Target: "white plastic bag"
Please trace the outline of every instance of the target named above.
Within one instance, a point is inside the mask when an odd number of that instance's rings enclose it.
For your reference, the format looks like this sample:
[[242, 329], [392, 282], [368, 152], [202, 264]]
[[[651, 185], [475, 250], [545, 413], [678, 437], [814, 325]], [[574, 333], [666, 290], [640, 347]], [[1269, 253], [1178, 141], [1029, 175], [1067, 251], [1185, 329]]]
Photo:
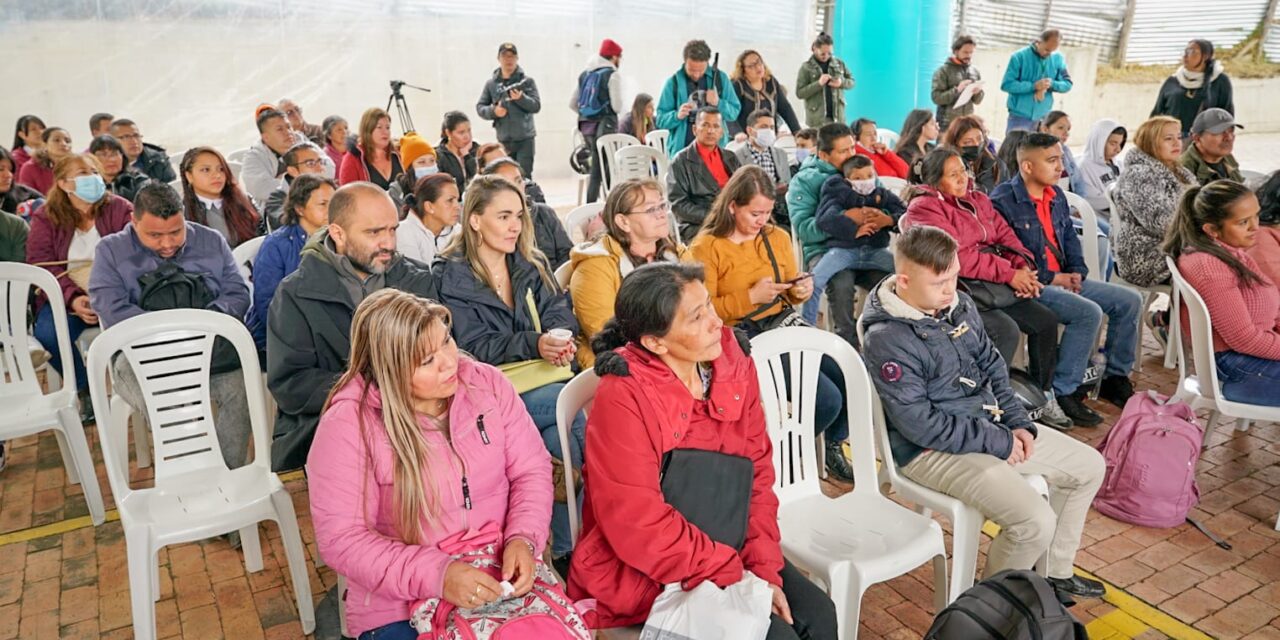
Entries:
[[749, 572], [744, 572], [742, 580], [722, 590], [710, 581], [705, 581], [691, 591], [683, 591], [678, 583], [668, 584], [656, 599], [640, 636], [640, 640], [764, 640], [769, 630], [772, 604], [772, 590], [768, 583]]

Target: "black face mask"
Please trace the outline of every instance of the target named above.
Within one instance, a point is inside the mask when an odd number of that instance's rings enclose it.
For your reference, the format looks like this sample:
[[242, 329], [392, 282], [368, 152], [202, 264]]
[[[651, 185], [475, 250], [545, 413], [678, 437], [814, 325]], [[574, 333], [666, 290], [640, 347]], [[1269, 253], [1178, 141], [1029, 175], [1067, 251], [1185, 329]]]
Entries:
[[975, 145], [971, 146], [965, 146], [960, 149], [962, 158], [967, 162], [972, 162], [978, 160], [981, 155], [982, 147]]

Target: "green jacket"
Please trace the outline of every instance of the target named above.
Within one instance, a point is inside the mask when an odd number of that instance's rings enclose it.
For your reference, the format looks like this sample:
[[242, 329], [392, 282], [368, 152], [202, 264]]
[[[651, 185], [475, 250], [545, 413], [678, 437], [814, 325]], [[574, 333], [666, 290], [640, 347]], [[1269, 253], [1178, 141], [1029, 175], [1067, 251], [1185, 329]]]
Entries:
[[824, 91], [825, 87], [818, 82], [823, 72], [816, 59], [811, 56], [799, 69], [795, 94], [799, 98], [805, 101], [805, 126], [816, 128], [831, 122], [845, 122], [845, 92], [854, 87], [854, 78], [846, 65], [840, 60], [833, 56], [829, 65], [829, 74], [834, 78], [840, 78], [843, 85], [833, 91], [833, 118], [826, 117]]
[[984, 97], [985, 91], [975, 93], [967, 104], [958, 108], [952, 107], [962, 92], [958, 87], [963, 80], [970, 80], [976, 82], [981, 80], [981, 75], [978, 69], [970, 65], [960, 65], [952, 58], [948, 58], [932, 75], [931, 98], [936, 106], [936, 118], [940, 130], [945, 131], [949, 123], [956, 118], [971, 115]]
[[1191, 142], [1180, 158], [1180, 163], [1195, 175], [1197, 182], [1201, 185], [1205, 185], [1215, 180], [1226, 178], [1242, 183], [1246, 182], [1239, 169], [1238, 161], [1231, 155], [1225, 156], [1221, 162], [1227, 173], [1226, 177], [1221, 175], [1202, 158], [1195, 144]]
[[827, 178], [837, 173], [837, 168], [816, 156], [811, 156], [805, 160], [798, 172], [790, 181], [786, 197], [793, 232], [802, 244], [803, 254], [803, 262], [800, 268], [805, 270], [812, 259], [822, 254], [826, 249], [827, 234], [818, 228], [815, 220], [822, 186]]
[[6, 212], [0, 211], [0, 262], [13, 262], [26, 263], [26, 246], [28, 234], [28, 226], [26, 222], [16, 215]]

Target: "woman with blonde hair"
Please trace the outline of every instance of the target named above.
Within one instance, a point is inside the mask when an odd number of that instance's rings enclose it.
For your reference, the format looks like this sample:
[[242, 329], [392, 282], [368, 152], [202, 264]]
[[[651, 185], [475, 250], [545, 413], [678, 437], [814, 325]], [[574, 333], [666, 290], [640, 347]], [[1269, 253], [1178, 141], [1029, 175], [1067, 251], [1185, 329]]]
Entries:
[[[1180, 120], [1169, 116], [1155, 116], [1141, 124], [1134, 135], [1134, 147], [1126, 154], [1124, 166], [1114, 188], [1113, 199], [1119, 210], [1119, 230], [1112, 239], [1116, 272], [1128, 282], [1146, 287], [1168, 282], [1170, 278], [1160, 245], [1172, 223], [1183, 192], [1197, 183], [1193, 174], [1178, 162], [1182, 151]], [[1112, 211], [1113, 225], [1117, 213]]]
[[589, 341], [614, 314], [614, 303], [623, 279], [641, 265], [658, 262], [677, 262], [692, 259], [687, 249], [672, 232], [670, 204], [666, 200], [662, 185], [654, 179], [633, 179], [618, 184], [610, 191], [601, 214], [606, 233], [596, 241], [573, 248], [570, 253], [569, 289], [575, 314], [582, 329], [577, 361], [584, 367], [590, 367], [596, 359], [589, 346]]
[[[334, 570], [347, 578], [346, 616], [351, 635], [361, 638], [417, 638], [409, 616], [421, 600], [441, 599], [461, 609], [473, 609], [504, 598], [501, 580], [509, 581], [517, 598], [529, 593], [534, 582], [537, 555], [546, 543], [552, 491], [549, 462], [511, 386], [499, 371], [462, 354], [450, 335], [450, 311], [436, 303], [396, 289], [383, 289], [367, 297], [356, 310], [351, 327], [352, 346], [349, 366], [330, 393], [306, 463], [312, 493], [310, 505], [319, 553]], [[501, 561], [502, 577], [495, 577], [453, 556], [492, 543]]]
[[338, 180], [340, 185], [358, 181], [369, 181], [387, 191], [404, 171], [399, 155], [391, 143], [391, 119], [389, 114], [381, 108], [374, 107], [366, 110], [360, 119], [358, 135], [353, 138], [348, 138], [347, 150], [339, 169]]
[[785, 122], [791, 134], [800, 131], [801, 127], [793, 108], [787, 99], [786, 89], [776, 79], [758, 51], [749, 49], [742, 52], [737, 58], [730, 77], [742, 107], [736, 120], [728, 123], [732, 135], [745, 139], [746, 127], [750, 124], [748, 116], [757, 110], [765, 110], [773, 116], [776, 131], [778, 118]]
[[[71, 345], [87, 327], [99, 325], [98, 316], [91, 307], [88, 291], [89, 274], [98, 243], [102, 238], [121, 230], [130, 222], [133, 206], [128, 200], [107, 192], [101, 166], [94, 156], [86, 154], [72, 154], [62, 158], [53, 168], [54, 178], [47, 201], [33, 212], [26, 252], [28, 263], [46, 268], [57, 278], [68, 314]], [[34, 335], [52, 356], [50, 363], [60, 375], [67, 375], [62, 369], [52, 309], [41, 296], [37, 301], [37, 312]], [[89, 400], [82, 354], [75, 351], [72, 355], [76, 384], [81, 393], [82, 419], [91, 420], [92, 406]]]
[[[440, 254], [433, 269], [439, 281], [442, 302], [450, 309], [454, 320], [453, 332], [460, 348], [482, 362], [502, 368], [509, 375], [552, 456], [562, 458], [556, 424], [556, 401], [565, 382], [574, 375], [569, 367], [576, 353], [575, 337], [580, 330], [567, 293], [556, 283], [545, 255], [536, 247], [533, 223], [525, 200], [518, 187], [500, 175], [481, 175], [472, 180], [465, 192], [460, 232]], [[553, 518], [553, 556], [562, 567], [572, 547], [565, 505], [557, 504]], [[571, 450], [573, 466], [580, 469], [585, 419], [580, 415], [572, 427]]]

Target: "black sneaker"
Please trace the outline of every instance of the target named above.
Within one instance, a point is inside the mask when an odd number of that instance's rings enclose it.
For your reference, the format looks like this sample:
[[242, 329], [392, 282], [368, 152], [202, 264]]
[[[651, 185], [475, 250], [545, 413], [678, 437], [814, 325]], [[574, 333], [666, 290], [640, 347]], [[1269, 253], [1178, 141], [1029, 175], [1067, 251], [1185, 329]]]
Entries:
[[5, 446], [5, 442], [0, 442], [0, 471], [3, 471], [7, 465], [7, 458]]
[[80, 406], [80, 413], [79, 415], [82, 426], [93, 425], [96, 421], [92, 400], [90, 394], [87, 389], [78, 392], [78, 398]]
[[1060, 599], [1065, 595], [1068, 597], [1099, 598], [1106, 594], [1106, 589], [1103, 583], [1075, 575], [1067, 579], [1054, 578], [1050, 577], [1048, 580], [1055, 590]]
[[843, 443], [828, 441], [825, 446], [825, 462], [827, 470], [830, 476], [839, 481], [848, 483], [852, 483], [854, 480], [852, 467], [843, 452]]
[[1134, 393], [1133, 385], [1127, 376], [1113, 375], [1106, 377], [1101, 381], [1097, 397], [1113, 404], [1118, 407], [1123, 408], [1127, 402]]
[[1064, 413], [1078, 426], [1091, 427], [1096, 426], [1102, 423], [1103, 417], [1088, 407], [1079, 396], [1073, 394], [1057, 397], [1058, 403]]

